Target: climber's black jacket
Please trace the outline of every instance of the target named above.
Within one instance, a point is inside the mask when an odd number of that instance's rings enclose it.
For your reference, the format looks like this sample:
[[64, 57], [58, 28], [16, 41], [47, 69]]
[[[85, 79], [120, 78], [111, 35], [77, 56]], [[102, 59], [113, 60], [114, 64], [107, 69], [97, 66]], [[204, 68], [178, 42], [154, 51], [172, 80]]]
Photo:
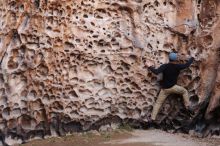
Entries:
[[177, 83], [177, 79], [179, 75], [180, 71], [190, 66], [194, 60], [193, 56], [192, 58], [191, 58], [186, 62], [188, 63], [182, 64], [175, 64], [171, 62], [170, 62], [166, 64], [162, 64], [158, 69], [152, 68], [154, 67], [149, 67], [149, 71], [150, 70], [155, 74], [163, 73], [161, 74], [163, 74], [163, 78], [161, 82], [160, 83], [161, 87], [165, 89], [170, 88], [176, 84]]

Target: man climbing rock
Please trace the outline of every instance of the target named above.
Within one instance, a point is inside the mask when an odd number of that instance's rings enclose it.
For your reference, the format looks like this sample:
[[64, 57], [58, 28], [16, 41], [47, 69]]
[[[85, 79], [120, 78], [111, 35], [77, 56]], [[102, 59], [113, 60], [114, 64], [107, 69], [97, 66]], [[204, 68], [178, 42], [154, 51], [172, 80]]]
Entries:
[[178, 57], [179, 59], [183, 56], [177, 56], [177, 54], [175, 53], [170, 53], [169, 56], [169, 63], [165, 64], [163, 64], [157, 69], [151, 66], [146, 62], [146, 65], [150, 71], [157, 75], [157, 74], [161, 73], [163, 74], [163, 78], [160, 84], [161, 86], [161, 90], [159, 94], [155, 104], [151, 115], [151, 119], [152, 121], [156, 120], [156, 117], [158, 113], [161, 106], [165, 100], [168, 95], [173, 94], [181, 94], [183, 97], [186, 108], [191, 110], [191, 108], [189, 100], [188, 92], [185, 88], [178, 85], [177, 84], [177, 79], [181, 70], [182, 70], [189, 67], [192, 63], [194, 60], [194, 58], [192, 57], [184, 64], [178, 64], [177, 61]]

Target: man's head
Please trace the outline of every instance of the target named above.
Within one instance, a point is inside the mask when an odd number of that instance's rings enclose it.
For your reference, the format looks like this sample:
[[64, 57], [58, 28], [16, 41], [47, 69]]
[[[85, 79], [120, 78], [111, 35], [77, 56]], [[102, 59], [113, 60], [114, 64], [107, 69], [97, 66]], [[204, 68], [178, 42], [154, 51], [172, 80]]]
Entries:
[[169, 54], [169, 60], [172, 61], [176, 61], [177, 59], [177, 54], [172, 52], [172, 53]]

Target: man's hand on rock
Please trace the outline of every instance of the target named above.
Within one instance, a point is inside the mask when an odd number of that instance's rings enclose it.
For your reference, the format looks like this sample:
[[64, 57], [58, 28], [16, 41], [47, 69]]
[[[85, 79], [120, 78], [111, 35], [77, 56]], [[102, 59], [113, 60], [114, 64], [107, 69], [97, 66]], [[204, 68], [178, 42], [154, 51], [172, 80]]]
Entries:
[[154, 66], [156, 65], [152, 62], [154, 61], [148, 60], [145, 62], [145, 66], [148, 68], [152, 66]]
[[189, 55], [182, 54], [178, 54], [178, 60], [187, 60], [191, 58]]

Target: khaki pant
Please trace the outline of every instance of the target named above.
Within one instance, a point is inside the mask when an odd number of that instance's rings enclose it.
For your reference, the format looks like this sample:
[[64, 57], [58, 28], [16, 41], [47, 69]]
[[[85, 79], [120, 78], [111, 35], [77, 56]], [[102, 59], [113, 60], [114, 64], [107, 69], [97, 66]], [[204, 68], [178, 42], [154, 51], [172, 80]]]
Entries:
[[157, 99], [155, 104], [153, 108], [152, 114], [151, 116], [152, 120], [155, 120], [161, 106], [165, 100], [168, 95], [173, 93], [174, 94], [181, 94], [183, 96], [184, 102], [184, 103], [186, 107], [189, 106], [189, 102], [188, 91], [184, 88], [180, 86], [176, 85], [173, 86], [173, 87], [166, 89], [161, 89], [160, 93], [159, 94], [158, 99]]

